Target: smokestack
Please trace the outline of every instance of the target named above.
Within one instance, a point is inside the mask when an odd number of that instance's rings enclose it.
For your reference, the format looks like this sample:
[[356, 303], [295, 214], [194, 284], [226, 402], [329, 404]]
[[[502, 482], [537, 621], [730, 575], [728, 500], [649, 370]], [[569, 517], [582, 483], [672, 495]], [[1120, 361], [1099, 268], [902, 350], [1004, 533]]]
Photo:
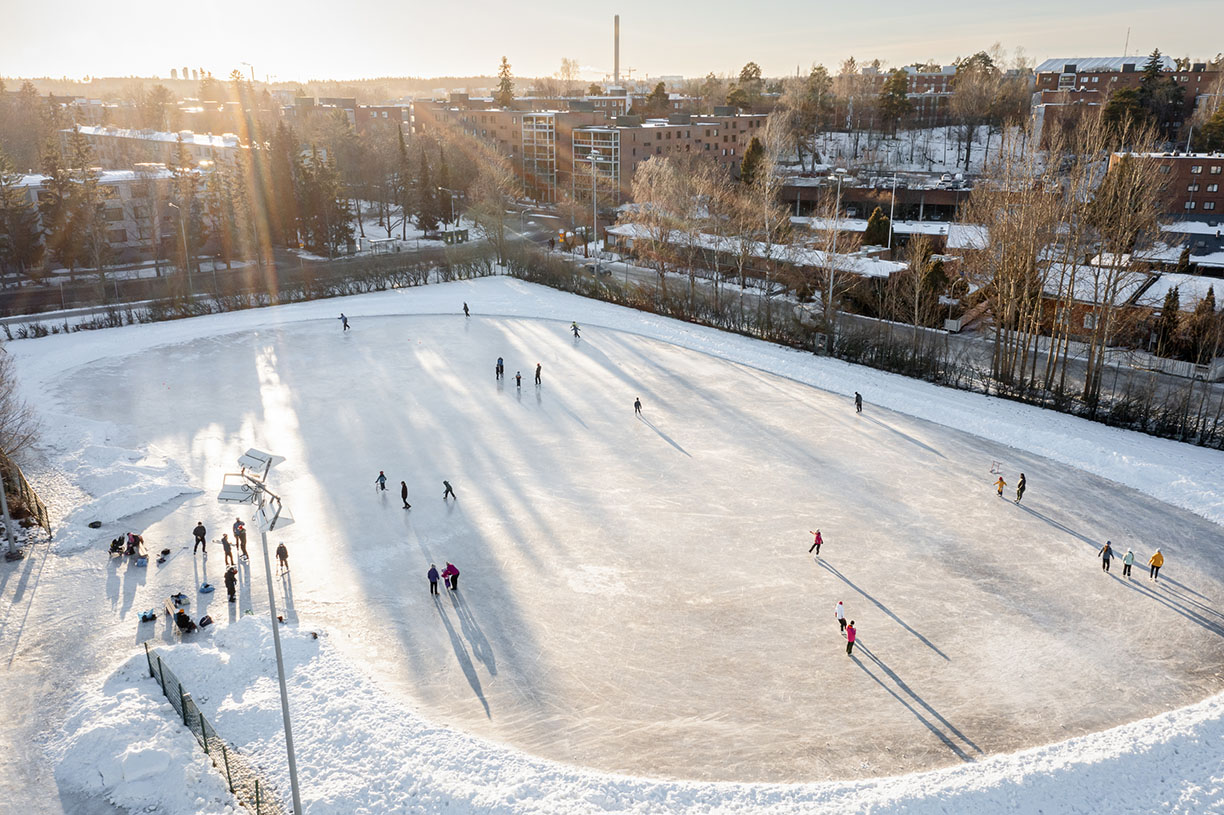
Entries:
[[614, 82], [619, 83], [619, 15], [614, 15]]

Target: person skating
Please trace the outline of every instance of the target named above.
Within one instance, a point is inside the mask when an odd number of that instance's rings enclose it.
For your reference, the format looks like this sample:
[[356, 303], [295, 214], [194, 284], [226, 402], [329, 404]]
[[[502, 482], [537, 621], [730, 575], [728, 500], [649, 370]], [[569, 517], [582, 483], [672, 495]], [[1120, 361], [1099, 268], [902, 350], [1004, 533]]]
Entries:
[[405, 481], [401, 481], [401, 497], [403, 504], [403, 508], [410, 510], [411, 506], [407, 500], [408, 496], [408, 488]]
[[847, 626], [843, 601], [839, 601], [835, 608], [835, 616], [840, 626], [840, 630], [844, 636]]
[[449, 590], [457, 591], [457, 579], [459, 575], [459, 570], [455, 567], [453, 563], [448, 562], [442, 573], [442, 576], [446, 582]]
[[438, 590], [437, 586], [439, 578], [439, 574], [435, 564], [431, 564], [427, 576], [430, 586], [430, 591], [431, 595], [438, 595]]
[[997, 489], [997, 494], [1001, 499], [1006, 483], [1001, 475], [998, 480], [994, 483]]
[[224, 563], [227, 565], [234, 565], [235, 562], [232, 551], [232, 545], [226, 534], [223, 534], [220, 539], [220, 543], [223, 549], [224, 555]]
[[542, 383], [541, 373], [542, 371], [542, 366], [538, 362], [535, 371], [535, 385], [539, 387]]
[[339, 318], [342, 322], [342, 331], [348, 331], [350, 327], [348, 319], [344, 313], [341, 313]]
[[640, 398], [635, 398], [634, 407], [635, 415], [640, 415], [642, 412], [642, 404]]
[[194, 536], [195, 541], [193, 549], [193, 554], [202, 547], [206, 555], [206, 536], [207, 532], [205, 527], [201, 521], [197, 521], [197, 524], [192, 531]]
[[444, 493], [443, 497], [445, 501], [449, 497], [457, 499], [457, 497], [451, 485], [448, 480], [443, 480], [444, 488]]
[[1110, 571], [1110, 566], [1111, 560], [1114, 555], [1110, 541], [1107, 541], [1098, 554], [1102, 561], [1102, 569], [1107, 572]]
[[817, 556], [820, 554], [820, 547], [822, 546], [823, 542], [821, 534], [819, 530], [809, 532], [814, 535], [814, 543], [809, 549], [809, 553], [815, 552]]
[[571, 328], [574, 338], [580, 338], [579, 328], [576, 321], [571, 323]]
[[276, 555], [282, 573], [289, 573], [288, 554], [287, 546], [282, 542], [277, 546]]
[[862, 397], [860, 393], [856, 391], [854, 395], [855, 406], [857, 414], [861, 414], [862, 410]]
[[247, 551], [247, 538], [245, 526], [240, 518], [236, 518], [232, 528], [235, 539], [235, 543], [238, 547], [242, 558], [248, 560], [250, 559]]
[[516, 381], [516, 388], [521, 390], [521, 372], [517, 372], [515, 377]]
[[228, 596], [228, 601], [232, 603], [236, 602], [237, 570], [235, 566], [231, 566], [225, 570], [224, 581]]
[[846, 653], [851, 656], [853, 647], [856, 640], [857, 632], [852, 619], [845, 630], [847, 641]]
[[376, 484], [380, 491], [386, 491], [386, 483], [387, 479], [384, 472], [380, 470], [379, 476], [376, 479]]
[[504, 374], [504, 362], [502, 357], [499, 357], [496, 364], [495, 369], [495, 373], [496, 379], [500, 380]]
[[1134, 560], [1134, 553], [1129, 547], [1123, 558], [1123, 576], [1129, 578], [1131, 575], [1131, 570]]
[[470, 313], [468, 305], [465, 301], [463, 304], [463, 310], [465, 317], [470, 317]]
[[1164, 564], [1164, 557], [1159, 547], [1153, 556], [1149, 559], [1148, 563], [1150, 567], [1149, 579], [1158, 580], [1158, 573], [1160, 569]]
[[1024, 473], [1021, 473], [1019, 480], [1016, 487], [1016, 497], [1015, 502], [1018, 506], [1026, 489], [1026, 477]]

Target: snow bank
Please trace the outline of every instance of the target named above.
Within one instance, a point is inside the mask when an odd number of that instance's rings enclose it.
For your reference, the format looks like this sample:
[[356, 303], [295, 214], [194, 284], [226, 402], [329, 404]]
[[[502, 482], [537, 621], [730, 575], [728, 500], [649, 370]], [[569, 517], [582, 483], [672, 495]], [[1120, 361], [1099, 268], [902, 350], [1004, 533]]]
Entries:
[[[527, 756], [513, 749], [430, 724], [348, 666], [324, 635], [316, 641], [306, 629], [281, 629], [293, 710], [303, 712], [293, 722], [302, 790], [310, 815], [413, 811], [504, 813], [843, 813], [904, 812], [912, 815], [1005, 812], [1195, 813], [1224, 812], [1224, 764], [1219, 757], [1224, 738], [1224, 695], [1160, 716], [1058, 744], [937, 771], [868, 781], [793, 785], [686, 782], [646, 779], [599, 773]], [[272, 782], [287, 791], [283, 740], [279, 739], [279, 702], [267, 620], [248, 616], [217, 632], [213, 640], [182, 644], [162, 652], [210, 720], [242, 749], [272, 771]]]
[[115, 805], [134, 812], [183, 813], [215, 813], [223, 815], [244, 813], [227, 789], [222, 775], [212, 768], [211, 763], [165, 701], [154, 681], [148, 677], [143, 655], [131, 659], [105, 681], [85, 692], [60, 734], [51, 745], [57, 782], [63, 787], [90, 797], [101, 797]]

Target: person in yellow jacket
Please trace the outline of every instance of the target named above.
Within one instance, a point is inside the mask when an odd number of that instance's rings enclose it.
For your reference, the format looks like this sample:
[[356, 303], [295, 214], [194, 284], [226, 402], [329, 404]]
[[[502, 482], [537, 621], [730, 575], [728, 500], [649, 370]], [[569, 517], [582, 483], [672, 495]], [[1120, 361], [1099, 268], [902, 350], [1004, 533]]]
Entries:
[[997, 489], [997, 495], [1002, 498], [1004, 487], [1005, 489], [1006, 484], [1002, 476], [1001, 475], [994, 485], [995, 485]]
[[1149, 579], [1157, 580], [1159, 569], [1164, 565], [1164, 558], [1159, 547], [1154, 554], [1149, 560], [1150, 572]]

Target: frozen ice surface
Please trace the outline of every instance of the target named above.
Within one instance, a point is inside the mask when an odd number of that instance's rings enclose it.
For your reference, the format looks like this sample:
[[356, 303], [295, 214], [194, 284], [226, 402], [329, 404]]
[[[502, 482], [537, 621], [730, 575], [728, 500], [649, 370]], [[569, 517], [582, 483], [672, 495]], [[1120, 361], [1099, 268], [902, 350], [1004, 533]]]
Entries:
[[[154, 449], [205, 493], [170, 507], [143, 531], [152, 548], [185, 546], [197, 518], [218, 538], [236, 515], [212, 497], [237, 454], [252, 445], [287, 457], [272, 479], [297, 521], [284, 531], [293, 573], [280, 587], [291, 616], [327, 626], [341, 650], [390, 692], [411, 698], [430, 719], [546, 757], [601, 770], [698, 780], [809, 781], [894, 774], [960, 763], [1091, 732], [1201, 700], [1222, 687], [1221, 538], [1213, 523], [1082, 470], [876, 406], [870, 390], [862, 416], [844, 396], [638, 335], [588, 325], [575, 343], [564, 320], [474, 315], [365, 316], [344, 334], [334, 317], [225, 333], [106, 358], [63, 379], [54, 392], [60, 405], [111, 428], [110, 445]], [[149, 607], [166, 587], [221, 579], [221, 551], [212, 546], [207, 562], [183, 555], [155, 575], [134, 606]], [[1095, 551], [1106, 538], [1144, 560], [1159, 545], [1170, 561], [1158, 585], [1137, 565], [1133, 581], [1101, 572]], [[424, 571], [451, 560], [462, 570], [459, 594], [430, 599]], [[1002, 460], [1009, 485], [1024, 470], [1030, 485], [1022, 507], [993, 495], [991, 461]], [[855, 656], [849, 659], [832, 614], [841, 599], [860, 630]], [[820, 527], [827, 542], [819, 560], [807, 554], [811, 530]], [[244, 607], [260, 607], [262, 576], [253, 591], [244, 583]], [[401, 509], [399, 480], [409, 483], [411, 510]], [[441, 500], [443, 478], [455, 485], [457, 501]], [[494, 381], [496, 357], [506, 358], [507, 379]], [[390, 478], [387, 493], [374, 488], [379, 469]], [[532, 384], [536, 361], [543, 363], [543, 387]]]

